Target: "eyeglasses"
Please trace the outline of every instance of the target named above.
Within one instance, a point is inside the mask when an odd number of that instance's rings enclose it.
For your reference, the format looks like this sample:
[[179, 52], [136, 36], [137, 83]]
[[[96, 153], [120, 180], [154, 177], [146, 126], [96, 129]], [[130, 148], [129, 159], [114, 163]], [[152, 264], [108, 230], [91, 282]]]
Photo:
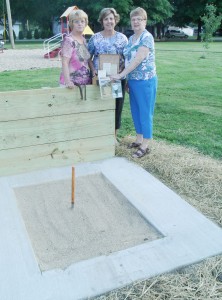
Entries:
[[135, 17], [131, 19], [131, 22], [139, 22], [139, 23], [143, 21], [143, 20], [147, 20], [139, 17]]
[[80, 19], [78, 20], [73, 20], [73, 23], [76, 24], [85, 24], [85, 20], [83, 18], [82, 20]]

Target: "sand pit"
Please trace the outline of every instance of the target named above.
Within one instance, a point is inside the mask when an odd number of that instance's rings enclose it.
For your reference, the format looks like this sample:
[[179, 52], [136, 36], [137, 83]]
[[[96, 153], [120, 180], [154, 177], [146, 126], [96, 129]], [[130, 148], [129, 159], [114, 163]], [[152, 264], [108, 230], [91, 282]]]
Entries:
[[[60, 168], [54, 168], [18, 175], [0, 178], [1, 201], [0, 220], [0, 227], [2, 239], [0, 246], [1, 267], [0, 281], [4, 287], [0, 292], [0, 299], [39, 300], [56, 299], [87, 299], [130, 284], [134, 282], [150, 278], [200, 261], [208, 257], [220, 254], [222, 250], [222, 229], [210, 221], [158, 180], [143, 169], [132, 163], [120, 157], [91, 163], [82, 163], [75, 165], [76, 175], [76, 197], [75, 208], [71, 211], [71, 174], [72, 166]], [[158, 238], [154, 234], [153, 241], [149, 230], [154, 228], [163, 235]]]
[[73, 263], [83, 260], [103, 255], [108, 255], [113, 252], [121, 250], [162, 237], [139, 213], [103, 174], [99, 173], [92, 175], [77, 177], [76, 182], [75, 205], [72, 210], [70, 203], [71, 191], [71, 180], [56, 181], [43, 184], [27, 186], [15, 189], [16, 198], [37, 259], [41, 270], [44, 271], [55, 268], [59, 268], [64, 269]]

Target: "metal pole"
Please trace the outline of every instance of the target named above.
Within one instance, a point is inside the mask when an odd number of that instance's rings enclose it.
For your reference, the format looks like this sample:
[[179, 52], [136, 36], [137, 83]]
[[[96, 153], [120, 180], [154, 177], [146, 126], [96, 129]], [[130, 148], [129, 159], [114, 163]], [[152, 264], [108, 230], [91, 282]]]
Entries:
[[14, 42], [13, 30], [12, 26], [12, 22], [11, 13], [10, 4], [9, 0], [6, 0], [6, 4], [8, 19], [9, 31], [9, 35], [12, 49], [16, 48], [15, 47]]

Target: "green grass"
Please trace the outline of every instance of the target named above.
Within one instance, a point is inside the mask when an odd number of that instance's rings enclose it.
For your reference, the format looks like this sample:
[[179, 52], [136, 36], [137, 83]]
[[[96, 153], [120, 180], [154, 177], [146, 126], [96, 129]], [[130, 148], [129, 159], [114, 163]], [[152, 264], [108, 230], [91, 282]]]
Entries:
[[[24, 40], [15, 40], [14, 45], [16, 50], [17, 49], [43, 49], [43, 40], [28, 40], [30, 41]], [[8, 40], [4, 46], [5, 48], [10, 49], [12, 48], [10, 43]]]
[[[159, 85], [154, 120], [154, 138], [164, 140], [172, 143], [195, 148], [202, 153], [217, 158], [222, 158], [222, 71], [222, 43], [214, 43], [211, 47], [206, 59], [201, 58], [203, 50], [201, 43], [181, 43], [171, 42], [169, 43], [156, 43], [156, 57]], [[131, 118], [128, 99], [126, 99], [123, 115], [122, 129], [119, 131], [122, 137], [129, 134], [135, 135]]]
[[[164, 140], [172, 143], [194, 148], [204, 154], [220, 159], [222, 156], [222, 131], [221, 127], [222, 121], [222, 43], [217, 42], [212, 44], [205, 59], [201, 58], [203, 51], [202, 44], [195, 42], [156, 42], [156, 59], [159, 83], [157, 100], [156, 104], [154, 120], [154, 138], [158, 140]], [[58, 86], [58, 81], [60, 69], [45, 69], [43, 70], [13, 71], [0, 73], [0, 89], [3, 91], [7, 90], [41, 88], [45, 86], [49, 86], [53, 87]], [[134, 129], [130, 112], [128, 95], [125, 100], [122, 122], [122, 127], [119, 132], [120, 137], [128, 135], [135, 135]]]
[[59, 81], [59, 75], [61, 71], [61, 69], [57, 68], [47, 68], [45, 69], [36, 69], [28, 70], [12, 71], [8, 71], [0, 72], [0, 91], [10, 91], [19, 90], [36, 89], [44, 87], [58, 87]]

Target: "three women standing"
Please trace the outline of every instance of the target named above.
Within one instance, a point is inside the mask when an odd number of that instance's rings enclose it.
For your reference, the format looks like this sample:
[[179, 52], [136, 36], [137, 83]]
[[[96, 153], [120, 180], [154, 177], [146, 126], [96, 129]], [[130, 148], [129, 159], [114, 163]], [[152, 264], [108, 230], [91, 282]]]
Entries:
[[[149, 146], [149, 142], [152, 137], [153, 129], [153, 118], [157, 87], [157, 79], [155, 61], [154, 37], [146, 30], [147, 16], [146, 11], [139, 7], [130, 12], [131, 25], [135, 35], [130, 37], [128, 44], [126, 36], [121, 33], [115, 31], [115, 27], [119, 20], [119, 16], [114, 8], [104, 8], [100, 13], [98, 21], [103, 25], [103, 30], [92, 36], [89, 42], [87, 51], [85, 40], [82, 35], [85, 27], [88, 23], [88, 17], [82, 10], [73, 11], [69, 17], [69, 24], [72, 30], [70, 34], [64, 38], [62, 50], [62, 60], [63, 72], [60, 79], [61, 84], [65, 84], [69, 88], [73, 88], [75, 84], [87, 84], [91, 83], [90, 72], [90, 68], [93, 75], [98, 71], [99, 57], [100, 54], [120, 54], [119, 74], [111, 76], [112, 80], [122, 79], [123, 91], [125, 82], [124, 78], [127, 76], [128, 86], [130, 98], [130, 104], [132, 116], [136, 132], [136, 140], [128, 146], [131, 148], [137, 148], [132, 157], [140, 158], [150, 152]], [[116, 130], [120, 128], [121, 120], [121, 116], [124, 100], [124, 93], [122, 98], [116, 98], [116, 121], [115, 126]], [[90, 58], [90, 55], [93, 59], [93, 67]], [[125, 58], [125, 70], [124, 67], [124, 56]]]

